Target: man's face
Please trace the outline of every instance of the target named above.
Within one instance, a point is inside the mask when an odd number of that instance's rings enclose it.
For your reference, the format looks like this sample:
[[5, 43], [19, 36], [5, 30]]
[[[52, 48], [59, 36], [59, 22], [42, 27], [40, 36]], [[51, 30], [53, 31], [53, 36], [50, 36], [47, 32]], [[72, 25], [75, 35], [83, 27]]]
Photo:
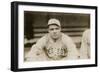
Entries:
[[48, 31], [50, 35], [51, 38], [56, 40], [57, 39], [60, 37], [61, 33], [61, 27], [60, 27], [56, 25], [49, 25]]

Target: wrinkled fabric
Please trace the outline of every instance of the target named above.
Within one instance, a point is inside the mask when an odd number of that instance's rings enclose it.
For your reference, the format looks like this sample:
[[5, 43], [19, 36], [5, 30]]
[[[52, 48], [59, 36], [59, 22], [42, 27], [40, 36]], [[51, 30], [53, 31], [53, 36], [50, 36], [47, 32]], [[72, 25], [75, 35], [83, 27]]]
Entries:
[[78, 59], [79, 54], [77, 49], [74, 43], [70, 37], [62, 33], [62, 36], [55, 42], [51, 39], [53, 38], [50, 38], [49, 34], [46, 35], [39, 39], [35, 45], [33, 45], [30, 51], [27, 55], [27, 57], [26, 55], [27, 61], [44, 61], [48, 60], [46, 61], [55, 60], [63, 60], [74, 59]]

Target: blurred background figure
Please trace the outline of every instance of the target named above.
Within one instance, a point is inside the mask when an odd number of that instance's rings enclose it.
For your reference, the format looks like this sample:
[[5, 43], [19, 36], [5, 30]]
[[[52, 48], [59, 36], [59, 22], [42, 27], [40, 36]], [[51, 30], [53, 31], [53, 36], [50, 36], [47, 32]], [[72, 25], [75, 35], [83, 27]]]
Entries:
[[88, 29], [83, 32], [81, 45], [80, 52], [80, 58], [83, 59], [89, 59], [90, 57], [90, 29]]

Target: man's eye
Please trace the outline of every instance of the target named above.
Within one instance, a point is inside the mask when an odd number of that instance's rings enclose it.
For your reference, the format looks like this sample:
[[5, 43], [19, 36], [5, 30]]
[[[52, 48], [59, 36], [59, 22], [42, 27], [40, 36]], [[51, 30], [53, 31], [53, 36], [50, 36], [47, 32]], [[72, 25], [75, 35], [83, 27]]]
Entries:
[[55, 29], [50, 29], [51, 31]]
[[59, 28], [56, 28], [57, 31]]

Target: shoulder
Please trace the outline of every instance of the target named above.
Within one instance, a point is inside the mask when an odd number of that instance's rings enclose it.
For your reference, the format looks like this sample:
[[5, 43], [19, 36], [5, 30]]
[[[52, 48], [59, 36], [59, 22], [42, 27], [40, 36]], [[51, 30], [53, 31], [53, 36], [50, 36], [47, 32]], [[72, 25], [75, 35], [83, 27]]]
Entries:
[[[76, 48], [75, 42], [73, 41], [71, 37], [66, 34], [62, 34], [62, 40], [63, 44], [67, 47], [68, 51], [72, 52], [76, 52], [77, 49]], [[70, 54], [72, 54], [71, 52]]]
[[84, 31], [83, 34], [84, 35], [86, 35], [90, 33], [90, 29], [88, 29]]
[[62, 39], [63, 43], [69, 44], [70, 47], [70, 44], [75, 44], [72, 38], [66, 34], [62, 33]]
[[66, 40], [70, 40], [72, 38], [66, 34], [62, 33], [62, 39]]
[[88, 29], [83, 32], [83, 36], [84, 38], [90, 36], [90, 29]]
[[33, 45], [33, 47], [38, 48], [42, 48], [46, 45], [47, 35], [44, 35], [44, 36], [37, 40], [36, 42], [37, 43]]
[[40, 42], [46, 41], [47, 37], [47, 33], [46, 35], [42, 36], [37, 42], [42, 41]]

